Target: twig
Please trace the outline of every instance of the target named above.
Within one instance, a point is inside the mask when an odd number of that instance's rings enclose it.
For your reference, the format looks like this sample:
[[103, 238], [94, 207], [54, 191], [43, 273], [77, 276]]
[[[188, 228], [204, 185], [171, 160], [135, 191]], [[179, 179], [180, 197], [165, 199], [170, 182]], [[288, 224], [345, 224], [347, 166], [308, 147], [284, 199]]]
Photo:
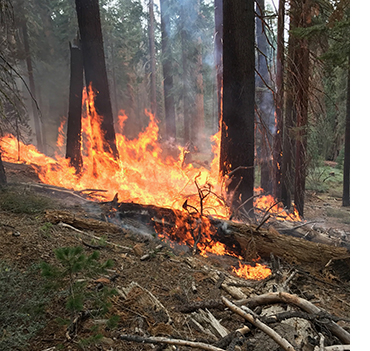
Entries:
[[116, 247], [122, 249], [130, 251], [132, 251], [132, 249], [128, 247], [124, 246], [114, 243], [107, 241], [100, 237], [88, 233], [78, 229], [68, 224], [61, 222], [58, 223], [59, 226], [68, 228], [73, 230], [79, 233], [94, 239], [100, 241], [104, 241], [108, 245]]
[[272, 215], [269, 215], [263, 219], [256, 228], [256, 231], [258, 231], [261, 227], [271, 216]]
[[120, 339], [130, 341], [141, 343], [149, 343], [154, 344], [163, 343], [167, 344], [183, 346], [187, 346], [195, 348], [199, 348], [204, 350], [213, 351], [224, 351], [226, 350], [211, 345], [200, 342], [196, 342], [185, 340], [168, 338], [164, 337], [143, 337], [135, 335], [124, 334], [120, 335]]
[[295, 351], [294, 347], [285, 339], [268, 326], [255, 317], [252, 311], [246, 307], [245, 311], [235, 305], [223, 296], [221, 298], [224, 304], [231, 310], [241, 316], [254, 325], [269, 336], [280, 346], [287, 351]]

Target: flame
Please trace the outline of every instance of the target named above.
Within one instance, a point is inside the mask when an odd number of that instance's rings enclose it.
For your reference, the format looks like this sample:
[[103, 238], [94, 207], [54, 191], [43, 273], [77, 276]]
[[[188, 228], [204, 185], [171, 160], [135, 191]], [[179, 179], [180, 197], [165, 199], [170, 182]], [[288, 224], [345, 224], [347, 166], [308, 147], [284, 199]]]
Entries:
[[258, 263], [255, 264], [255, 266], [247, 265], [245, 265], [240, 262], [239, 263], [239, 267], [237, 270], [234, 266], [233, 268], [233, 272], [240, 277], [242, 277], [246, 279], [255, 280], [259, 280], [264, 279], [269, 276], [271, 272], [270, 268], [267, 267]]
[[[101, 200], [111, 199], [117, 194], [121, 202], [134, 202], [146, 205], [151, 204], [181, 210], [197, 209], [189, 223], [189, 216], [178, 216], [175, 227], [163, 234], [159, 229], [157, 235], [171, 241], [179, 237], [178, 231], [182, 228], [181, 241], [191, 247], [195, 247], [200, 254], [206, 258], [208, 254], [229, 255], [242, 259], [231, 251], [222, 243], [214, 240], [214, 233], [206, 214], [226, 219], [230, 217], [230, 211], [222, 199], [221, 184], [219, 170], [219, 157], [221, 130], [211, 137], [212, 149], [214, 156], [209, 168], [199, 167], [186, 163], [185, 157], [188, 150], [179, 146], [175, 150], [178, 156], [164, 156], [162, 146], [158, 141], [159, 127], [154, 115], [146, 111], [149, 123], [136, 139], [130, 141], [124, 134], [124, 128], [127, 117], [124, 111], [120, 111], [116, 125], [116, 142], [119, 155], [119, 160], [114, 159], [108, 152], [101, 131], [101, 117], [97, 113], [94, 106], [94, 94], [91, 88], [83, 92], [82, 141], [82, 150], [83, 168], [78, 174], [63, 155], [62, 149], [65, 143], [64, 128], [65, 118], [58, 130], [57, 150], [53, 158], [40, 153], [33, 145], [26, 145], [20, 142], [20, 158], [26, 163], [32, 165], [43, 183], [54, 185], [76, 190], [93, 189], [104, 190], [104, 196], [94, 194], [94, 199]], [[261, 210], [276, 214], [278, 219], [300, 220], [298, 214], [288, 215], [278, 204], [271, 207], [275, 200], [270, 195], [255, 199], [255, 206]], [[18, 154], [18, 140], [9, 134], [0, 139], [0, 146], [5, 161], [17, 162]], [[267, 267], [257, 264], [253, 267], [239, 263], [240, 267], [235, 273], [251, 279], [262, 279], [264, 271], [267, 276], [271, 273]]]

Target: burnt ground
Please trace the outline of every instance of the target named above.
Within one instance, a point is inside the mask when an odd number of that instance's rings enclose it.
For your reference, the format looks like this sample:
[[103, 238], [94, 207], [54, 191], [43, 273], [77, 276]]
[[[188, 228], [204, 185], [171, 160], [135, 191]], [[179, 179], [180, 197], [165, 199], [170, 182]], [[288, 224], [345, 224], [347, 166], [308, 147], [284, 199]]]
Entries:
[[[69, 341], [66, 336], [67, 325], [60, 320], [71, 318], [65, 307], [65, 296], [56, 288], [48, 289], [43, 311], [39, 317], [40, 327], [27, 342], [26, 350], [143, 350], [176, 350], [174, 346], [146, 344], [120, 340], [120, 334], [131, 334], [143, 336], [163, 336], [214, 343], [216, 339], [195, 326], [190, 313], [180, 312], [180, 308], [189, 302], [216, 299], [222, 295], [230, 299], [235, 299], [219, 287], [224, 276], [228, 277], [241, 286], [245, 281], [232, 275], [230, 265], [236, 263], [230, 258], [192, 256], [190, 250], [173, 249], [152, 236], [144, 235], [134, 228], [117, 231], [82, 229], [89, 234], [105, 238], [102, 242], [94, 241], [70, 228], [50, 223], [45, 211], [64, 210], [80, 218], [101, 217], [99, 206], [87, 204], [75, 197], [53, 192], [35, 193], [36, 189], [19, 183], [37, 182], [38, 178], [30, 166], [5, 163], [9, 187], [6, 193], [2, 192], [0, 200], [0, 260], [20, 272], [18, 279], [26, 279], [24, 284], [17, 284], [16, 296], [10, 293], [9, 301], [22, 307], [22, 300], [31, 294], [45, 284], [37, 267], [41, 260], [56, 265], [54, 249], [82, 245], [87, 255], [98, 249], [101, 261], [113, 260], [114, 266], [104, 275], [100, 275], [88, 280], [87, 291], [93, 291], [104, 285], [122, 291], [135, 281], [138, 285], [124, 297], [119, 294], [110, 298], [112, 305], [108, 314], [98, 318], [90, 318], [78, 325], [77, 333]], [[280, 268], [282, 278], [263, 281], [248, 287], [237, 287], [248, 297], [277, 290], [279, 284], [296, 271], [286, 290], [308, 300], [341, 320], [337, 323], [349, 332], [350, 302], [349, 281], [345, 281], [326, 270], [313, 272], [306, 268], [294, 267], [282, 261]], [[345, 232], [349, 237], [349, 209], [341, 208], [341, 198], [329, 192], [317, 193], [310, 191], [306, 200], [306, 220], [313, 221], [326, 230], [332, 229], [336, 233]], [[278, 346], [262, 333], [251, 327], [251, 333], [247, 335], [241, 350], [279, 350]], [[297, 349], [312, 350], [319, 341], [319, 331], [325, 335], [325, 346], [340, 343], [336, 337], [325, 332], [325, 327], [319, 323], [313, 323], [304, 345]], [[243, 326], [243, 319], [225, 309], [209, 309], [228, 331], [233, 331]], [[30, 200], [30, 206], [21, 207], [17, 204], [2, 201], [9, 192], [24, 206]], [[113, 315], [118, 316], [115, 325], [107, 326], [105, 320]], [[23, 328], [21, 334], [26, 334], [36, 322], [30, 320]], [[112, 242], [128, 249], [108, 245], [105, 241]], [[280, 325], [269, 325], [284, 333]], [[178, 350], [190, 350], [190, 347], [179, 346]], [[29, 267], [36, 266], [34, 272], [28, 274]], [[4, 329], [0, 342], [8, 332]], [[100, 335], [99, 340], [94, 340], [93, 335]], [[161, 306], [153, 302], [153, 295], [156, 302], [160, 300]], [[1, 303], [8, 303], [4, 295]], [[146, 260], [141, 259], [146, 254], [150, 254]], [[155, 248], [162, 243], [163, 249]]]

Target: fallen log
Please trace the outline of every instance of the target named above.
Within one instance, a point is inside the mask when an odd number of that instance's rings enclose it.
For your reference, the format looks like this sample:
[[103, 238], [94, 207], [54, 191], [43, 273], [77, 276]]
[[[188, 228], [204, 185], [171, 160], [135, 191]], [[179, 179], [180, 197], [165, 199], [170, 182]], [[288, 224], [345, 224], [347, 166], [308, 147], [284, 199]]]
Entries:
[[[269, 259], [271, 253], [275, 256], [280, 257], [289, 263], [308, 266], [321, 269], [330, 261], [343, 260], [349, 272], [349, 252], [346, 248], [317, 243], [288, 235], [281, 234], [273, 228], [265, 229], [256, 225], [250, 225], [208, 217], [191, 215], [186, 212], [148, 205], [143, 205], [132, 203], [119, 203], [111, 213], [118, 225], [117, 216], [123, 221], [128, 218], [132, 218], [142, 222], [173, 241], [182, 241], [184, 237], [190, 237], [188, 231], [191, 226], [195, 232], [194, 226], [198, 224], [201, 232], [206, 227], [212, 234], [213, 241], [218, 241], [226, 245], [228, 249], [250, 261], [259, 257]], [[197, 237], [187, 243], [191, 247], [197, 241]]]

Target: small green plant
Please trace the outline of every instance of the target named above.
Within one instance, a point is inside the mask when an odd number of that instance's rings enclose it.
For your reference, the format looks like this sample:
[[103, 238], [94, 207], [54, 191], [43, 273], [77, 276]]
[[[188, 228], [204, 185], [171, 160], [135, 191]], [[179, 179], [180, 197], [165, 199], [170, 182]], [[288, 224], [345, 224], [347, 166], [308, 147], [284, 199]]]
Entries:
[[46, 222], [39, 228], [40, 232], [43, 236], [50, 237], [51, 231], [53, 227], [53, 224], [49, 222]]
[[[110, 299], [116, 292], [115, 290], [104, 286], [100, 288], [90, 286], [89, 283], [92, 279], [105, 272], [109, 268], [113, 267], [113, 261], [109, 260], [102, 263], [99, 262], [99, 252], [95, 251], [89, 255], [85, 253], [82, 247], [63, 247], [55, 250], [55, 254], [58, 264], [54, 265], [45, 262], [41, 263], [41, 272], [43, 277], [47, 278], [49, 284], [49, 288], [58, 289], [65, 298], [66, 315], [70, 318], [70, 324], [80, 311], [89, 311], [89, 315], [94, 316], [99, 316], [106, 315], [111, 306]], [[62, 317], [58, 319], [64, 320]]]

